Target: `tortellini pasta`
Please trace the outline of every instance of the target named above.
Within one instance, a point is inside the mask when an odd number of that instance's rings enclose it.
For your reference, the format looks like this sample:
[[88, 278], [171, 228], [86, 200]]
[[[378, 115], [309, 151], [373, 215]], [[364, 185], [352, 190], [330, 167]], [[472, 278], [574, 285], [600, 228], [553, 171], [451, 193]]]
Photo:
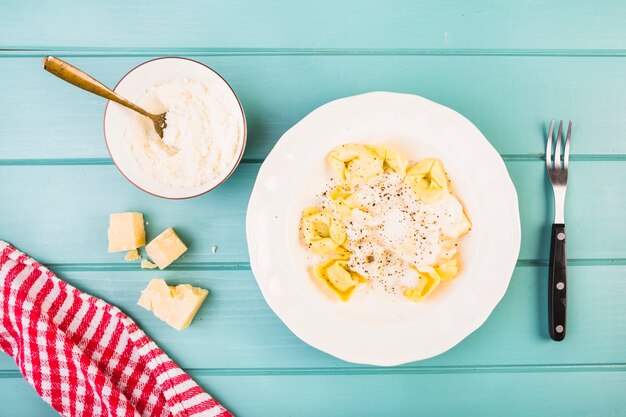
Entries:
[[456, 258], [452, 258], [443, 260], [435, 267], [435, 271], [442, 281], [449, 281], [457, 275], [458, 271], [458, 264]]
[[411, 187], [419, 199], [427, 203], [435, 203], [448, 194], [448, 181], [443, 166], [442, 162], [437, 159], [431, 158], [421, 160], [407, 171], [405, 180]]
[[422, 301], [431, 294], [436, 287], [440, 284], [441, 278], [435, 270], [430, 271], [419, 271], [419, 275], [420, 277], [418, 283], [415, 287], [405, 289], [404, 294], [409, 300], [416, 302]]
[[345, 227], [341, 221], [337, 219], [329, 212], [313, 207], [304, 210], [302, 215], [301, 226], [303, 236], [308, 247], [315, 253], [319, 255], [325, 255], [338, 249], [346, 241], [346, 234]]
[[347, 144], [336, 147], [330, 154], [328, 158], [329, 163], [337, 178], [349, 185], [354, 185], [363, 183], [388, 169], [392, 170], [402, 178], [406, 175], [408, 161], [398, 153], [384, 146], [370, 146], [358, 144]]
[[329, 155], [328, 160], [337, 178], [351, 185], [354, 185], [365, 182], [371, 178], [383, 172], [384, 159], [371, 149], [363, 145], [357, 144], [347, 144], [336, 147]]
[[[323, 196], [321, 207], [309, 207], [302, 212], [301, 229], [304, 242], [312, 252], [322, 257], [322, 261], [313, 267], [312, 275], [321, 281], [341, 301], [348, 301], [360, 284], [382, 282], [383, 287], [388, 288], [380, 273], [398, 264], [401, 271], [414, 270], [418, 275], [417, 285], [406, 288], [406, 281], [397, 281], [394, 293], [413, 302], [422, 302], [443, 282], [451, 281], [458, 273], [457, 239], [471, 229], [471, 224], [458, 200], [452, 197], [442, 200], [449, 194], [448, 179], [441, 160], [433, 158], [421, 159], [411, 167], [408, 160], [398, 152], [381, 145], [345, 144], [332, 149], [327, 159], [333, 173], [333, 180]], [[434, 213], [448, 216], [446, 226], [436, 226], [440, 232], [432, 237], [432, 226], [436, 225]], [[374, 261], [380, 253], [389, 254], [381, 266]], [[393, 243], [391, 236], [413, 236], [400, 241]], [[402, 222], [409, 228], [407, 233], [401, 233]], [[391, 234], [380, 238], [381, 229]]]
[[379, 156], [383, 158], [384, 162], [383, 167], [385, 169], [390, 169], [400, 176], [401, 178], [405, 177], [408, 164], [408, 160], [398, 153], [384, 146], [376, 146], [372, 148]]
[[471, 224], [471, 223], [464, 212], [461, 219], [461, 224], [459, 236], [460, 236], [470, 231], [472, 225]]
[[314, 269], [315, 276], [324, 282], [329, 289], [343, 301], [347, 301], [350, 297], [353, 291], [358, 284], [367, 281], [362, 276], [348, 268], [349, 254], [341, 253], [317, 265]]
[[339, 185], [330, 190], [329, 195], [330, 201], [335, 213], [340, 217], [344, 219], [348, 218], [352, 215], [352, 210], [356, 209], [363, 210], [359, 205], [354, 199], [351, 193], [348, 188], [344, 185]]

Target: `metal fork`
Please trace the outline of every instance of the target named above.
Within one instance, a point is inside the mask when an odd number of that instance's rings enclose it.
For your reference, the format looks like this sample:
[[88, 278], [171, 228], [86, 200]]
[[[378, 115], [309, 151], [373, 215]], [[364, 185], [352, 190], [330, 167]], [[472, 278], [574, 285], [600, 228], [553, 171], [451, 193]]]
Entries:
[[572, 121], [570, 119], [563, 150], [562, 141], [563, 122], [561, 119], [558, 130], [556, 144], [553, 151], [553, 143], [552, 139], [554, 127], [554, 121], [552, 119], [549, 130], [546, 149], [546, 164], [549, 177], [553, 188], [554, 198], [554, 210], [555, 218], [552, 226], [551, 237], [549, 269], [549, 293], [548, 302], [549, 330], [551, 338], [556, 341], [561, 341], [565, 338], [566, 330], [566, 310], [567, 300], [566, 295], [567, 291], [566, 254], [566, 241], [564, 211], [567, 180]]

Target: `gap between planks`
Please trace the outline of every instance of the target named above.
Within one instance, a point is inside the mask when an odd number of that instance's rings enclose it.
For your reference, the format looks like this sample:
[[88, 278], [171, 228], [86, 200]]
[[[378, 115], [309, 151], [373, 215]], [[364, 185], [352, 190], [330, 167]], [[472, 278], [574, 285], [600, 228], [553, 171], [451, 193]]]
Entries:
[[[65, 166], [113, 165], [111, 158], [34, 158], [32, 159], [0, 159], [0, 166]], [[577, 161], [591, 162], [596, 161], [626, 161], [626, 154], [580, 154], [576, 155], [571, 155], [570, 160]], [[500, 154], [504, 161], [541, 161], [545, 159], [543, 154], [534, 154]], [[246, 164], [259, 164], [263, 162], [263, 158], [244, 158], [240, 162]]]
[[[626, 372], [626, 363], [599, 363], [597, 364], [567, 364], [503, 365], [449, 366], [403, 366], [395, 367], [351, 366], [310, 368], [185, 368], [184, 370], [192, 376], [299, 376], [322, 375], [335, 375], [339, 376], [350, 375], [417, 375], [450, 374], [501, 373], [535, 373], [558, 372]], [[22, 374], [17, 370], [0, 370], [0, 378], [21, 378]]]
[[[81, 271], [85, 272], [110, 271], [142, 271], [136, 263], [50, 263], [45, 265], [54, 271]], [[168, 267], [168, 270], [185, 271], [242, 271], [251, 270], [250, 262], [191, 262], [189, 263], [174, 264]], [[568, 266], [573, 267], [598, 266], [621, 266], [626, 265], [626, 258], [591, 258], [587, 259], [568, 259]], [[517, 261], [516, 268], [539, 267], [545, 267], [549, 264], [547, 260], [537, 259], [521, 259]]]
[[184, 48], [164, 48], [154, 47], [150, 48], [132, 47], [101, 47], [97, 48], [58, 46], [29, 46], [25, 47], [9, 46], [0, 46], [0, 58], [39, 58], [49, 54], [61, 57], [140, 57], [181, 55], [188, 56], [473, 56], [532, 57], [575, 57], [586, 58], [609, 57], [621, 58], [626, 57], [626, 49], [510, 49], [464, 48], [455, 49], [441, 48]]

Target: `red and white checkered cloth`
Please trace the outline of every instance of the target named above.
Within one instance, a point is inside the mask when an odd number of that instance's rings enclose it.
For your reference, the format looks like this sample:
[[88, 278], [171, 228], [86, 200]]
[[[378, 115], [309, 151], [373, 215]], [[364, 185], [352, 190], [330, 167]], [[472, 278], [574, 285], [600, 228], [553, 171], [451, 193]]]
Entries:
[[229, 417], [233, 416], [202, 389], [146, 336], [131, 319], [117, 308], [97, 298], [81, 292], [55, 276], [51, 271], [5, 242], [0, 241], [0, 349], [14, 358], [23, 375], [43, 399], [63, 416], [210, 416]]

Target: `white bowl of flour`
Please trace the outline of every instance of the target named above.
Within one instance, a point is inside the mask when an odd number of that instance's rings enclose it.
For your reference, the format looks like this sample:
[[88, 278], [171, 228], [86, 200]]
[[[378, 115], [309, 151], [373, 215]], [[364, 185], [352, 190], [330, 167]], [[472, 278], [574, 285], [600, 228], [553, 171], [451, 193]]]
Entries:
[[121, 79], [115, 89], [117, 93], [155, 114], [167, 112], [163, 140], [157, 135], [151, 121], [147, 118], [112, 102], [107, 103], [104, 119], [105, 140], [110, 154], [116, 166], [129, 181], [142, 190], [159, 197], [174, 199], [190, 198], [206, 193], [224, 182], [236, 168], [242, 156], [246, 141], [246, 123], [243, 109], [234, 91], [222, 77], [210, 68], [198, 62], [183, 58], [159, 58], [137, 66]]

